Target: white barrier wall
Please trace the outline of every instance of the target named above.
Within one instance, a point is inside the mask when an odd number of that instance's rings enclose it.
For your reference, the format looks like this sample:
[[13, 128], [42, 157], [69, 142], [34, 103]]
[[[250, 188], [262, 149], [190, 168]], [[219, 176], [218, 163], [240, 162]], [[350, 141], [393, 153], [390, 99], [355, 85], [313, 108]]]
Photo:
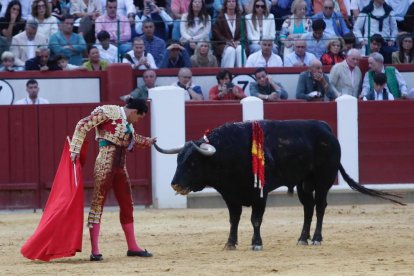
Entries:
[[[151, 137], [157, 137], [157, 144], [163, 148], [175, 148], [185, 143], [185, 101], [184, 90], [180, 88], [171, 86], [161, 86], [149, 90], [149, 97], [151, 100]], [[173, 178], [177, 162], [177, 154], [166, 155], [158, 152], [152, 146], [151, 153], [153, 200], [154, 207], [159, 208], [187, 208], [187, 199], [185, 196], [175, 195], [174, 191], [171, 187], [171, 181]]]

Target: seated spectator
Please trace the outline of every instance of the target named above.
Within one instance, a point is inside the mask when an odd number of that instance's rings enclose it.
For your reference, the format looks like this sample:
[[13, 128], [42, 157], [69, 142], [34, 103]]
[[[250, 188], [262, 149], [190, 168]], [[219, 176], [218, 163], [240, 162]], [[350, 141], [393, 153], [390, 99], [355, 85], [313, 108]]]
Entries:
[[38, 26], [37, 22], [32, 20], [28, 20], [25, 27], [25, 31], [14, 36], [11, 44], [10, 51], [14, 54], [15, 58], [15, 64], [18, 66], [24, 66], [26, 61], [36, 56], [36, 48], [39, 46], [43, 46], [48, 45], [47, 38], [42, 35], [37, 33]]
[[[110, 35], [110, 42], [114, 45], [118, 45], [118, 40], [120, 44], [119, 49], [121, 54], [125, 54], [127, 52], [131, 50], [131, 45], [130, 41], [131, 37], [131, 27], [128, 18], [123, 15], [117, 15], [117, 0], [106, 0], [106, 13], [98, 17], [95, 21], [95, 33], [97, 34], [103, 30], [107, 31]], [[119, 31], [118, 28], [118, 19], [119, 21]], [[117, 36], [119, 32], [119, 37]]]
[[66, 56], [62, 55], [56, 55], [54, 58], [58, 66], [64, 71], [68, 71], [80, 69], [80, 66], [75, 65], [71, 64], [69, 64], [68, 59]]
[[110, 36], [108, 32], [104, 30], [97, 34], [97, 38], [99, 42], [99, 44], [95, 45], [98, 49], [100, 54], [101, 59], [106, 61], [109, 64], [118, 62], [118, 48], [112, 44], [110, 42]]
[[28, 20], [33, 20], [38, 23], [38, 27], [37, 32], [47, 38], [48, 38], [52, 35], [58, 31], [58, 20], [53, 16], [51, 14], [50, 6], [46, 0], [33, 0], [31, 8], [31, 14]]
[[367, 6], [371, 1], [372, 0], [351, 0], [350, 3], [350, 7], [354, 20], [355, 21], [356, 21], [359, 15], [363, 8]]
[[83, 65], [84, 68], [89, 71], [104, 71], [107, 69], [108, 63], [105, 61], [100, 59], [99, 51], [96, 46], [90, 46], [88, 50], [88, 61], [84, 62]]
[[272, 48], [273, 50], [273, 38], [271, 37], [263, 37], [261, 43], [260, 41], [261, 49], [261, 50], [249, 55], [249, 56], [246, 62], [245, 67], [283, 67], [283, 62], [281, 58], [277, 55], [273, 53]]
[[195, 50], [194, 55], [191, 56], [191, 61], [192, 67], [218, 67], [217, 59], [216, 58], [211, 52], [210, 47], [210, 43], [208, 42], [200, 41], [202, 42], [198, 42]]
[[[282, 27], [284, 20], [292, 14], [292, 7], [294, 0], [278, 0], [276, 1], [271, 1], [271, 7], [270, 11], [274, 16], [276, 23], [276, 30], [280, 31]], [[311, 0], [305, 0], [306, 4], [306, 15], [310, 16], [313, 14], [312, 11], [312, 5]]]
[[304, 99], [308, 101], [325, 101], [326, 99], [333, 100], [335, 99], [335, 94], [331, 86], [327, 75], [323, 73], [322, 68], [322, 63], [316, 59], [311, 61], [307, 71], [303, 72], [299, 76], [299, 78], [296, 93], [296, 99]]
[[159, 6], [155, 1], [151, 0], [143, 0], [144, 5], [143, 9], [137, 12], [135, 18], [135, 31], [139, 36], [143, 34], [144, 30], [143, 31], [143, 26], [144, 22], [149, 21], [153, 22], [154, 28], [153, 35], [165, 41], [167, 41], [169, 37], [169, 33], [170, 27], [172, 30], [172, 25], [173, 21], [172, 17], [166, 12], [165, 8]]
[[232, 76], [231, 72], [225, 69], [221, 69], [217, 74], [216, 77], [218, 84], [212, 87], [209, 92], [209, 100], [239, 100], [245, 98], [246, 96], [244, 93], [242, 88], [238, 86], [233, 84], [232, 81], [233, 76]]
[[192, 81], [192, 73], [190, 69], [188, 68], [181, 68], [178, 73], [178, 81], [173, 83], [172, 85], [175, 86], [179, 87], [185, 90], [186, 91], [185, 95], [185, 99], [186, 101], [191, 100], [199, 100], [199, 101], [204, 99], [202, 91], [200, 86], [198, 85], [194, 85]]
[[83, 60], [83, 55], [86, 49], [86, 43], [83, 37], [78, 34], [73, 32], [74, 19], [72, 15], [66, 15], [63, 20], [60, 24], [60, 30], [56, 33], [51, 36], [49, 40], [49, 47], [51, 51], [52, 56], [58, 55], [58, 54], [67, 56], [70, 64], [81, 65]]
[[0, 57], [2, 53], [6, 51], [9, 51], [10, 49], [9, 41], [4, 37], [0, 36]]
[[181, 34], [180, 29], [181, 19], [183, 15], [183, 14], [188, 13], [189, 3], [190, 5], [190, 0], [171, 0], [171, 10], [172, 16], [174, 20], [173, 24], [173, 28], [171, 36], [172, 40], [174, 40], [179, 41]]
[[334, 65], [341, 62], [346, 58], [343, 54], [343, 52], [342, 39], [338, 38], [334, 38], [329, 41], [328, 44], [327, 48], [327, 52], [322, 55], [321, 60], [322, 64], [325, 65]]
[[318, 19], [323, 19], [326, 25], [324, 32], [330, 37], [336, 36], [341, 37], [345, 34], [350, 32], [349, 28], [348, 28], [344, 19], [344, 15], [334, 11], [335, 4], [333, 0], [318, 0], [323, 3], [322, 11], [316, 13], [312, 18], [314, 21]]
[[38, 96], [39, 92], [39, 88], [37, 80], [31, 79], [26, 82], [26, 91], [28, 95], [28, 96], [15, 102], [14, 105], [23, 105], [42, 104], [49, 104], [49, 100], [42, 98]]
[[[245, 61], [246, 59], [246, 51], [242, 51], [248, 47], [245, 33], [241, 31], [242, 16], [235, 0], [224, 0], [222, 9], [220, 13], [217, 17], [212, 30], [212, 39], [214, 52], [222, 67], [225, 68], [242, 67], [242, 56]], [[242, 50], [241, 41], [246, 41], [244, 45]]]
[[306, 41], [302, 40], [296, 40], [294, 43], [294, 52], [290, 54], [285, 58], [284, 62], [284, 66], [287, 67], [292, 67], [309, 66], [311, 61], [315, 59], [317, 59], [315, 55], [311, 53], [307, 52], [307, 46]]
[[373, 76], [377, 73], [385, 73], [387, 78], [385, 87], [396, 99], [401, 98], [407, 98], [408, 92], [407, 86], [405, 81], [399, 71], [395, 67], [391, 66], [384, 67], [384, 60], [383, 56], [379, 53], [372, 53], [368, 58], [369, 70], [365, 75], [363, 81], [361, 97], [365, 96], [366, 97], [373, 87]]
[[[350, 49], [357, 48], [357, 45], [355, 36], [352, 31], [348, 33], [344, 34], [342, 37], [344, 41], [344, 47], [343, 52], [345, 53], [349, 51]], [[359, 50], [360, 52], [362, 51], [360, 50]]]
[[145, 51], [145, 47], [142, 38], [138, 37], [135, 37], [133, 43], [133, 49], [127, 53], [125, 55], [122, 61], [124, 63], [129, 63], [133, 69], [138, 69], [142, 70], [149, 69], [157, 69], [153, 56]]
[[318, 20], [313, 21], [312, 25], [313, 31], [311, 32], [306, 33], [301, 36], [301, 39], [305, 40], [307, 43], [307, 50], [315, 55], [317, 59], [320, 59], [321, 57], [327, 50], [328, 43], [331, 37], [324, 33], [325, 28], [326, 26], [325, 22], [321, 19], [316, 19]]
[[49, 0], [49, 2], [51, 5], [51, 14], [58, 19], [58, 21], [62, 20], [64, 15], [65, 15], [70, 8], [70, 3], [69, 1], [55, 0]]
[[370, 37], [369, 51], [370, 49], [369, 53], [379, 52], [382, 56], [383, 54], [381, 47], [382, 49], [382, 46], [385, 42], [384, 38], [379, 34], [375, 34]]
[[[382, 37], [387, 39], [386, 43], [382, 44], [382, 51], [384, 55], [385, 63], [391, 63], [391, 56], [392, 52], [396, 51], [395, 41], [398, 34], [398, 30], [394, 12], [393, 12], [391, 7], [383, 0], [372, 0], [367, 6], [363, 8], [360, 14], [354, 25], [353, 31], [355, 35], [361, 44], [367, 45], [368, 41], [368, 35], [380, 34]], [[370, 14], [371, 20], [368, 20], [368, 14]], [[370, 24], [370, 29], [368, 28], [368, 24]]]
[[[99, 16], [103, 14], [103, 9], [102, 4], [100, 0], [89, 0], [86, 2], [83, 0], [70, 0], [70, 8], [69, 13], [76, 19], [75, 26], [78, 26], [78, 32], [85, 40], [89, 45], [95, 43], [95, 21]], [[62, 21], [64, 20], [63, 15], [60, 20]]]
[[164, 53], [163, 58], [160, 64], [159, 63], [159, 68], [179, 68], [188, 67], [186, 68], [192, 67], [191, 63], [190, 58], [186, 50], [177, 42], [173, 41], [167, 48]]
[[402, 35], [399, 40], [399, 51], [393, 52], [392, 55], [392, 63], [395, 64], [413, 64], [414, 62], [414, 55], [413, 38], [411, 35], [408, 34]]
[[24, 71], [24, 67], [20, 66], [16, 66], [14, 60], [15, 62], [15, 59], [13, 53], [9, 51], [4, 51], [1, 55], [1, 62], [0, 71], [3, 72], [7, 72]]
[[336, 63], [331, 69], [329, 79], [332, 89], [335, 94], [335, 98], [344, 95], [350, 95], [358, 98], [361, 90], [362, 73], [358, 65], [361, 57], [361, 55], [358, 49], [352, 49], [347, 52], [346, 59], [340, 63]]
[[273, 81], [273, 80], [267, 73], [266, 68], [260, 67], [262, 68], [257, 68], [254, 74], [257, 82], [251, 82], [249, 86], [250, 91], [250, 95], [257, 97], [265, 101], [274, 101], [283, 100], [288, 98], [288, 94], [284, 87], [283, 87], [281, 83]]
[[57, 64], [55, 60], [50, 59], [50, 51], [48, 47], [46, 46], [40, 46], [36, 51], [36, 57], [29, 59], [25, 62], [25, 70], [32, 70], [49, 71], [53, 71], [62, 70]]
[[156, 87], [156, 80], [157, 76], [155, 71], [151, 69], [147, 69], [149, 70], [145, 70], [142, 76], [144, 84], [134, 89], [130, 94], [131, 98], [136, 98], [147, 99], [148, 97], [148, 90], [152, 88]]
[[[20, 1], [21, 7], [21, 16], [23, 21], [27, 21], [31, 13], [31, 8], [32, 0], [18, 0], [19, 3]], [[10, 2], [14, 0], [2, 0], [1, 3], [2, 7], [0, 13], [0, 17], [5, 17], [5, 13], [7, 12], [7, 8]]]
[[394, 96], [386, 89], [387, 82], [387, 78], [386, 74], [382, 73], [375, 73], [373, 77], [373, 86], [370, 90], [368, 94], [364, 98], [364, 100], [373, 100], [377, 101], [388, 100], [394, 100]]
[[409, 5], [414, 1], [410, 0], [409, 1], [393, 0], [386, 0], [386, 2], [392, 9], [395, 15], [395, 17], [398, 29], [401, 30], [404, 28], [404, 16], [406, 15], [409, 8]]
[[303, 33], [311, 32], [312, 24], [311, 19], [307, 18], [306, 15], [307, 3], [303, 0], [294, 0], [291, 6], [292, 15], [283, 22], [280, 34], [280, 39], [283, 44], [284, 49], [283, 56], [284, 60], [290, 54], [294, 51], [293, 45], [296, 40], [301, 37]]
[[406, 13], [404, 17], [404, 20], [400, 29], [400, 31], [406, 32], [409, 33], [413, 33], [414, 31], [414, 1], [409, 0], [411, 1], [411, 2]]
[[211, 19], [206, 9], [204, 0], [191, 0], [188, 9], [188, 13], [183, 14], [180, 25], [181, 38], [180, 40], [181, 44], [185, 47], [191, 57], [194, 52], [197, 42], [202, 41], [209, 41], [209, 35], [211, 31]]
[[14, 36], [25, 30], [25, 22], [22, 18], [21, 4], [19, 0], [14, 0], [9, 2], [4, 16], [0, 18], [0, 31], [1, 35], [11, 41], [13, 36]]
[[[261, 48], [260, 42], [261, 42], [263, 37], [267, 37], [272, 39], [274, 42], [276, 35], [275, 22], [273, 14], [269, 13], [267, 1], [263, 0], [253, 0], [253, 6], [252, 13], [246, 15], [246, 25], [247, 37], [249, 41], [249, 47], [250, 53], [258, 52]], [[273, 51], [277, 54], [277, 47], [274, 47]]]
[[146, 52], [151, 54], [152, 55], [154, 59], [156, 64], [160, 64], [161, 60], [162, 60], [164, 51], [165, 51], [166, 45], [164, 40], [154, 35], [155, 26], [153, 21], [149, 19], [148, 19], [143, 22], [143, 29], [144, 33], [141, 37], [144, 42], [145, 50]]

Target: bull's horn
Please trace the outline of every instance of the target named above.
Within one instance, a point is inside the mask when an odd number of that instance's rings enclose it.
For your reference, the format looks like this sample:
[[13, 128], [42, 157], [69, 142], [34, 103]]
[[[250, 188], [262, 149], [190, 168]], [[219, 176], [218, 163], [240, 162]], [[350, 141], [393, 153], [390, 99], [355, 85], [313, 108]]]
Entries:
[[180, 152], [184, 147], [184, 145], [180, 147], [176, 148], [168, 149], [163, 149], [159, 147], [155, 142], [154, 144], [153, 144], [156, 150], [161, 153], [166, 154], [175, 154]]
[[216, 151], [215, 147], [209, 144], [203, 143], [202, 143], [199, 148], [194, 142], [191, 142], [193, 145], [197, 150], [199, 152], [205, 156], [212, 156]]

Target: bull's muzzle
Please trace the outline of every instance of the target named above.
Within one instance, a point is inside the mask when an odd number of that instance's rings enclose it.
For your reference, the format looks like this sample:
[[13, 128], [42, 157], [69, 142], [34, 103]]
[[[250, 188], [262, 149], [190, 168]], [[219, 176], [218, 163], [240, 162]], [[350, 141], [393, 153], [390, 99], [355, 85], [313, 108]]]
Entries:
[[182, 195], [186, 195], [190, 193], [192, 191], [188, 188], [184, 188], [177, 184], [172, 184], [172, 187], [176, 193]]

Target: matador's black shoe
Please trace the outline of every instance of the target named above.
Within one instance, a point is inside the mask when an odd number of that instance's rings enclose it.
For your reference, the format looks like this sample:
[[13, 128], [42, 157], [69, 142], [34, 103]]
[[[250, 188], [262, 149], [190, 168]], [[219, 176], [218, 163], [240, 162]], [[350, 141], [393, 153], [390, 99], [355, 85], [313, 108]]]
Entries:
[[90, 257], [90, 261], [103, 261], [103, 255], [101, 254], [91, 254]]
[[136, 251], [128, 250], [127, 252], [127, 256], [130, 257], [152, 257], [153, 255], [153, 254], [149, 252], [146, 249], [141, 251]]

